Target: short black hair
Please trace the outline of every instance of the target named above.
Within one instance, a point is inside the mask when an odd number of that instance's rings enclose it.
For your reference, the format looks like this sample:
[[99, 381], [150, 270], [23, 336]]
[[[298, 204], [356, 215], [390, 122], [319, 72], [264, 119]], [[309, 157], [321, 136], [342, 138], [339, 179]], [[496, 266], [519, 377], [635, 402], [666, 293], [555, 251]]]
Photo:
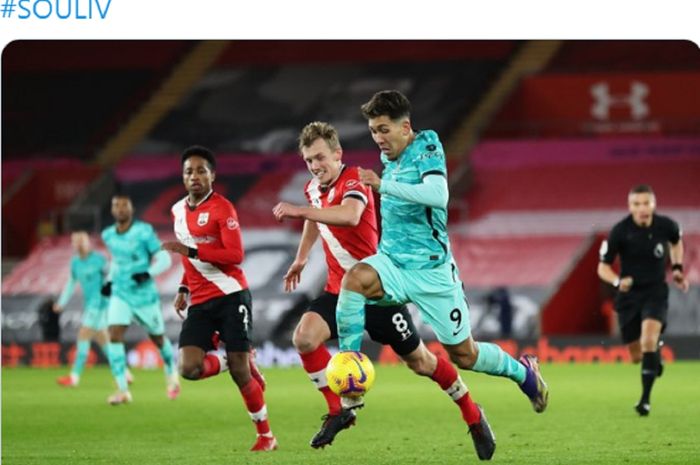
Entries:
[[410, 117], [411, 105], [407, 97], [398, 90], [384, 90], [374, 94], [370, 100], [361, 106], [361, 111], [364, 118], [368, 120], [382, 116], [387, 116], [394, 121], [404, 117]]
[[630, 190], [629, 195], [635, 194], [646, 193], [653, 195], [655, 195], [653, 190], [651, 186], [647, 184], [640, 184], [635, 186]]
[[205, 159], [208, 163], [211, 170], [214, 171], [216, 168], [216, 161], [214, 153], [209, 149], [203, 146], [197, 145], [193, 145], [183, 150], [181, 158], [181, 165], [184, 165], [187, 159], [193, 156], [198, 156]]

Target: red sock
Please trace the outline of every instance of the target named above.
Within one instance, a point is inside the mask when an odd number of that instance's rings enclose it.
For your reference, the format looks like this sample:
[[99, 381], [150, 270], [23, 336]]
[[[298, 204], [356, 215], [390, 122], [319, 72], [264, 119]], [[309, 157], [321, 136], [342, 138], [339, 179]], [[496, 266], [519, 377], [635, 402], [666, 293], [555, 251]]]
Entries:
[[307, 372], [319, 391], [323, 394], [328, 406], [329, 414], [336, 415], [341, 412], [341, 404], [340, 397], [331, 391], [327, 385], [327, 381], [325, 375], [325, 369], [331, 357], [331, 356], [325, 345], [322, 344], [313, 351], [308, 353], [299, 353], [304, 370]]
[[221, 363], [220, 359], [215, 355], [210, 353], [206, 353], [203, 362], [202, 371], [200, 375], [199, 379], [202, 379], [217, 375], [221, 372]]
[[270, 433], [269, 423], [267, 417], [267, 411], [262, 390], [258, 382], [253, 378], [251, 378], [250, 382], [239, 390], [242, 395], [248, 411], [255, 425], [258, 434], [266, 434]]
[[473, 402], [466, 387], [460, 378], [454, 366], [441, 357], [437, 357], [437, 366], [431, 378], [450, 396], [460, 409], [463, 418], [468, 425], [474, 424], [480, 421], [481, 416], [479, 410]]

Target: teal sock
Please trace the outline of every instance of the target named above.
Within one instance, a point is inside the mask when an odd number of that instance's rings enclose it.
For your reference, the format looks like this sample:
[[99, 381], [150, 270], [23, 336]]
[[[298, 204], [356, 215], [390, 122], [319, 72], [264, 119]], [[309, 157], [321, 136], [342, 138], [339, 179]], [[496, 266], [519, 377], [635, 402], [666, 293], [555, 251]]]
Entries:
[[476, 362], [472, 369], [473, 371], [486, 373], [492, 375], [500, 376], [509, 378], [519, 384], [524, 383], [526, 376], [526, 370], [525, 366], [516, 360], [503, 350], [496, 344], [490, 343], [479, 342], [478, 345], [479, 350]]
[[340, 350], [345, 351], [349, 350], [356, 351], [360, 351], [362, 342], [365, 324], [365, 308], [366, 298], [362, 295], [358, 293], [344, 289], [341, 289], [338, 299], [336, 314], [339, 338], [338, 336]]
[[123, 343], [108, 343], [108, 353], [111, 371], [116, 381], [119, 391], [128, 391], [128, 386], [126, 378], [126, 355], [125, 348]]
[[170, 340], [165, 336], [163, 336], [163, 343], [160, 349], [160, 353], [164, 363], [164, 368], [166, 375], [171, 376], [175, 371], [174, 358], [173, 353], [174, 355], [173, 347]]
[[83, 371], [84, 366], [88, 357], [89, 352], [90, 348], [90, 340], [79, 340], [77, 343], [77, 348], [74, 362], [72, 367], [71, 374], [80, 377]]

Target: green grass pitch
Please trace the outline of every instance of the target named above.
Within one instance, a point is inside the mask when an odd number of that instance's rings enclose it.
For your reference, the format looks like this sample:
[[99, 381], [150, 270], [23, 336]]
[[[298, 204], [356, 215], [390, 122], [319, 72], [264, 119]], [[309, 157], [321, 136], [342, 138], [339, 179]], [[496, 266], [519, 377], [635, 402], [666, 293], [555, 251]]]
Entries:
[[[268, 380], [267, 403], [272, 427], [281, 445], [274, 453], [248, 453], [254, 439], [254, 429], [244, 409], [242, 399], [227, 375], [198, 382], [183, 381], [182, 397], [172, 402], [166, 398], [162, 372], [135, 370], [136, 381], [132, 388], [134, 404], [112, 407], [105, 403], [112, 386], [107, 368], [86, 369], [79, 389], [60, 388], [54, 379], [67, 370], [2, 368], [2, 461], [3, 465], [38, 464], [170, 464], [285, 464], [459, 464], [479, 462], [456, 407], [432, 381], [415, 376], [403, 366], [377, 366], [377, 380], [354, 427], [340, 434], [333, 445], [323, 450], [312, 450], [307, 444], [319, 425], [325, 404], [300, 368], [264, 370]], [[483, 405], [498, 440], [493, 462], [505, 464], [684, 464], [700, 462], [700, 399], [698, 386], [700, 363], [678, 362], [667, 365], [665, 375], [657, 381], [652, 398], [652, 414], [641, 419], [631, 410], [640, 389], [639, 365], [543, 365], [543, 372], [551, 388], [550, 405], [545, 413], [537, 415], [512, 381], [474, 373], [461, 372], [475, 399]]]

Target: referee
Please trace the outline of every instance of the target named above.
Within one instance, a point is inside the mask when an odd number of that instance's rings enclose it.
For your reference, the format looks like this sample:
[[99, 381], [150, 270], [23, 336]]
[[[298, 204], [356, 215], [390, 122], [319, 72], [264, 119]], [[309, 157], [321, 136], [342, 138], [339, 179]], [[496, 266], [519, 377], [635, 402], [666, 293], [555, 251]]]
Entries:
[[[660, 335], [666, 324], [668, 305], [668, 286], [665, 281], [667, 258], [669, 254], [674, 284], [685, 293], [690, 285], [683, 272], [683, 247], [679, 225], [670, 218], [655, 213], [656, 201], [652, 188], [647, 185], [638, 185], [628, 193], [629, 215], [613, 227], [607, 240], [602, 243], [600, 251], [600, 261], [597, 272], [602, 280], [611, 284], [618, 290], [615, 303], [622, 339], [627, 346], [634, 364], [641, 361], [642, 396], [634, 408], [640, 416], [647, 416], [650, 411], [650, 393], [656, 377], [661, 375], [662, 368], [660, 355], [658, 351]], [[611, 266], [618, 253], [621, 261], [621, 272], [619, 277]]]

